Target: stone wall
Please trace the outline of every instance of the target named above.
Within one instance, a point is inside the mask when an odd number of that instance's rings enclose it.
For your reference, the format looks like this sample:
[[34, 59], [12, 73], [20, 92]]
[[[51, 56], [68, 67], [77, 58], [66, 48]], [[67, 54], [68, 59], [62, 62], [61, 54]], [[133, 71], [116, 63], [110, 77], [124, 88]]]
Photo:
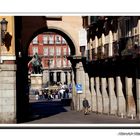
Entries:
[[16, 65], [14, 64], [0, 64], [0, 123], [16, 123]]

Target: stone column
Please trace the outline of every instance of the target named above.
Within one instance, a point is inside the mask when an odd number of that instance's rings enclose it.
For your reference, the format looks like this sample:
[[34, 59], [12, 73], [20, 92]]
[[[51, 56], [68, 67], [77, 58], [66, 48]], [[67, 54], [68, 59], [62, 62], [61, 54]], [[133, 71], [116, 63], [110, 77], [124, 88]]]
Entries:
[[65, 74], [62, 70], [61, 75], [61, 81], [63, 85], [65, 81]]
[[[4, 45], [6, 44], [1, 45], [1, 32], [0, 35], [0, 123], [9, 123], [7, 124], [16, 123], [17, 121], [17, 97], [16, 84], [17, 77], [16, 79], [17, 69], [17, 63], [15, 63], [16, 59], [15, 52], [15, 33], [14, 24], [15, 26], [14, 20], [14, 16], [4, 16], [8, 22], [7, 27], [9, 34], [9, 38], [11, 34], [12, 39], [7, 40], [9, 45], [10, 46]], [[2, 20], [2, 16], [0, 16], [0, 21]], [[21, 75], [19, 76], [24, 76], [22, 75]], [[20, 94], [19, 92], [18, 94]]]
[[139, 42], [138, 40], [138, 46], [140, 46], [140, 18], [138, 21], [138, 26], [137, 24], [138, 30], [138, 38]]
[[54, 71], [54, 80], [56, 83], [57, 80], [56, 71]]
[[77, 110], [80, 111], [83, 109], [82, 102], [84, 97], [87, 97], [85, 96], [86, 92], [86, 88], [85, 84], [86, 86], [85, 81], [85, 73], [83, 67], [82, 62], [79, 62], [76, 66], [76, 83], [82, 84], [83, 92], [84, 93], [78, 94], [77, 95]]
[[2, 63], [1, 65], [0, 63], [0, 123], [16, 123], [17, 120], [16, 115], [16, 110], [17, 112], [16, 107], [16, 65], [14, 64], [6, 64]]
[[68, 80], [68, 86], [71, 82], [71, 75], [69, 71], [67, 73], [67, 80], [68, 78], [67, 82]]
[[91, 77], [90, 80], [91, 86], [90, 84], [91, 90], [91, 110], [94, 112], [98, 111], [97, 110], [97, 100], [96, 102], [97, 97], [95, 89], [95, 86], [94, 77]]
[[106, 88], [107, 88], [107, 83], [106, 78], [101, 78], [101, 90], [102, 94], [103, 106], [103, 113], [108, 114], [109, 114], [109, 99]]
[[49, 82], [49, 75], [47, 70], [44, 70], [43, 73], [43, 86], [46, 87], [47, 85], [48, 80]]
[[[90, 90], [89, 89], [89, 81], [90, 83], [88, 73], [85, 73], [85, 95], [88, 101], [89, 101], [89, 105], [92, 106], [92, 95]], [[84, 97], [83, 96], [83, 98], [84, 98]], [[91, 108], [90, 109], [91, 111]]]
[[132, 88], [132, 78], [125, 77], [126, 91], [126, 98], [127, 102], [126, 100], [127, 106], [127, 116], [130, 117], [135, 117], [136, 115], [136, 107], [133, 95]]
[[109, 57], [113, 55], [113, 38], [112, 31], [109, 31], [109, 50], [108, 54], [109, 52]]
[[74, 71], [72, 71], [72, 100], [74, 104], [74, 109], [77, 109], [77, 98], [75, 86], [75, 82], [74, 77], [75, 79]]
[[104, 50], [105, 40], [105, 36], [103, 32], [101, 37], [102, 45], [102, 52], [104, 55]]
[[[82, 104], [83, 98], [87, 97], [85, 96], [89, 94], [88, 93], [86, 89], [87, 89], [86, 82], [86, 77], [85, 72], [83, 68], [82, 62], [80, 62], [80, 68], [79, 66], [80, 70], [79, 68], [80, 73], [79, 78], [80, 76], [80, 82], [78, 83], [81, 83], [83, 88], [83, 92], [84, 93], [80, 94], [80, 110], [84, 109], [83, 108], [83, 105]], [[84, 76], [81, 76], [82, 75]]]
[[[81, 95], [76, 93], [76, 110], [79, 111], [80, 111], [81, 105], [80, 103]], [[76, 64], [76, 84], [80, 83], [80, 69], [79, 71], [80, 67], [79, 69], [79, 64], [80, 63]], [[76, 92], [76, 91], [75, 90], [75, 92]]]
[[139, 120], [140, 118], [140, 79], [137, 78], [136, 81], [136, 88], [137, 102], [137, 116]]
[[114, 89], [114, 78], [110, 77], [109, 79], [108, 77], [108, 81], [109, 95], [109, 104], [110, 114], [116, 115], [117, 113], [117, 100]]
[[95, 54], [97, 54], [98, 42], [98, 38], [99, 37], [95, 36]]
[[117, 113], [118, 115], [122, 117], [122, 116], [126, 115], [126, 102], [122, 88], [122, 84], [120, 76], [117, 76], [116, 79], [116, 86], [117, 100], [117, 111], [118, 109]]
[[[140, 120], [140, 69], [139, 65], [140, 63], [138, 63], [137, 66], [138, 66], [137, 71], [136, 85], [136, 91], [137, 105], [137, 116]], [[140, 46], [140, 20], [138, 20], [138, 26], [137, 24], [138, 30], [138, 39], [139, 37], [138, 41], [139, 39], [138, 46]]]
[[97, 100], [97, 111], [98, 113], [102, 113], [103, 111], [102, 97], [100, 90], [100, 82], [99, 77], [95, 77], [96, 91], [96, 96], [97, 94], [96, 98], [97, 96], [96, 102]]

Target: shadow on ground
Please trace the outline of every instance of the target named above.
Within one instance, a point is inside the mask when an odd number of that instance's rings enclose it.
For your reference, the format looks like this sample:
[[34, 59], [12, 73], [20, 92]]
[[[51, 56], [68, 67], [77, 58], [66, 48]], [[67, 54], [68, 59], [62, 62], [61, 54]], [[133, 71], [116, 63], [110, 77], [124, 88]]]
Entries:
[[26, 122], [35, 120], [48, 117], [51, 116], [64, 112], [68, 112], [67, 111], [64, 107], [61, 101], [40, 101], [36, 102], [31, 102], [29, 105], [29, 113], [28, 120]]

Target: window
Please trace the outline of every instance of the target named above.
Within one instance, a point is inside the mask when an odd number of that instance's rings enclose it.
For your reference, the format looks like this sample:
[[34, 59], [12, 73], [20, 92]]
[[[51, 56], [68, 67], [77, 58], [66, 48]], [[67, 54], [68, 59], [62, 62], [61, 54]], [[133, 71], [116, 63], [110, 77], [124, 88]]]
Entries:
[[60, 56], [61, 54], [61, 48], [56, 48], [56, 56]]
[[48, 67], [48, 60], [46, 59], [44, 59], [44, 67]]
[[61, 59], [57, 59], [56, 64], [57, 67], [61, 67]]
[[33, 55], [36, 53], [38, 53], [38, 47], [33, 47], [32, 49]]
[[55, 38], [55, 43], [57, 44], [61, 44], [61, 37], [58, 35], [56, 35]]
[[90, 22], [89, 20], [90, 24], [95, 23], [97, 22], [98, 18], [98, 16], [90, 16], [90, 20], [89, 18]]
[[47, 35], [43, 35], [43, 44], [48, 44], [48, 36]]
[[49, 44], [54, 44], [54, 40], [53, 35], [49, 35]]
[[54, 48], [50, 48], [50, 56], [53, 56], [54, 54]]
[[63, 55], [67, 55], [67, 48], [63, 48]]
[[83, 19], [83, 27], [86, 28], [84, 27], [88, 26], [88, 16], [84, 16], [82, 17]]
[[125, 22], [125, 35], [126, 37], [130, 37], [131, 35], [131, 23], [130, 19], [126, 19]]
[[98, 16], [83, 16], [83, 26], [84, 28], [93, 23], [96, 23], [98, 19]]
[[69, 59], [68, 62], [68, 67], [71, 67], [71, 63]]
[[33, 39], [32, 43], [34, 44], [38, 44], [38, 36], [37, 36]]
[[68, 55], [70, 55], [70, 48], [68, 46]]
[[65, 57], [63, 60], [63, 67], [66, 67], [67, 65], [67, 59]]
[[44, 48], [44, 56], [48, 56], [48, 48]]
[[66, 44], [66, 41], [63, 37], [62, 40], [62, 44]]

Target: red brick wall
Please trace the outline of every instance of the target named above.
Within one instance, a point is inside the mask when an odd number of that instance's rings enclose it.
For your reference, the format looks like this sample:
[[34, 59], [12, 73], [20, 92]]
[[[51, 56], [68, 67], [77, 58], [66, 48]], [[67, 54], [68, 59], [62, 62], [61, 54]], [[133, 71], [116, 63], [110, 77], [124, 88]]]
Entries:
[[[33, 44], [31, 41], [28, 51], [28, 56], [32, 57], [33, 55], [32, 47], [33, 49], [33, 47], [37, 47], [38, 49], [38, 53], [39, 55], [42, 59], [42, 64], [44, 68], [48, 68], [48, 60], [50, 59], [54, 61], [54, 66], [55, 64], [54, 68], [56, 65], [57, 61], [56, 50], [57, 48], [61, 48], [61, 56], [60, 54], [59, 59], [61, 59], [61, 66], [63, 66], [63, 62], [64, 56], [63, 57], [64, 52], [63, 49], [66, 48], [66, 53], [68, 56], [68, 46], [69, 48], [68, 44], [62, 44], [62, 43], [61, 41], [61, 44], [56, 44], [55, 41], [55, 36], [59, 34], [51, 33], [51, 35], [54, 35], [54, 44], [43, 44], [43, 34], [39, 34], [38, 37], [38, 44]], [[54, 55], [49, 57], [50, 56], [44, 56], [44, 48], [43, 50], [44, 46], [46, 48], [48, 48], [48, 50], [51, 50], [49, 49], [53, 47], [54, 49]], [[68, 60], [66, 60], [66, 66], [69, 67], [71, 66], [68, 66]], [[49, 54], [51, 53], [48, 51], [48, 55]], [[61, 40], [62, 41], [62, 37]]]

